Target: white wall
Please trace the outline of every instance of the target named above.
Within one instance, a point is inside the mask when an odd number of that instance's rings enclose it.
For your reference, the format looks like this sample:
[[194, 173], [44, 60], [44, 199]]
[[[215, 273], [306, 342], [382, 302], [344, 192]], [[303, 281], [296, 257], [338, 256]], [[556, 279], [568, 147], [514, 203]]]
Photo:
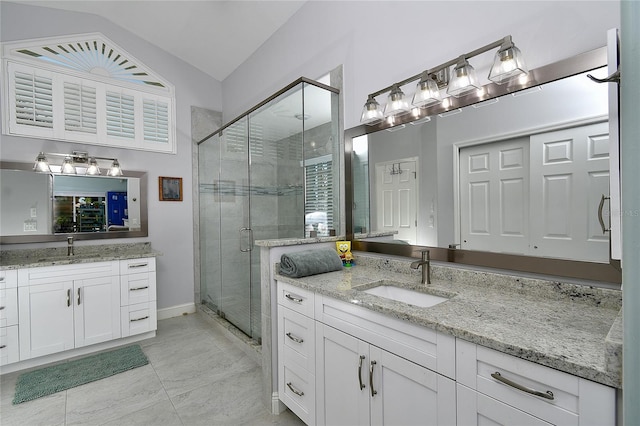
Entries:
[[[69, 12], [2, 1], [0, 5], [0, 40], [7, 41], [95, 32], [103, 34], [175, 86], [176, 97], [177, 155], [137, 151], [28, 138], [1, 136], [1, 159], [8, 161], [32, 162], [39, 151], [55, 152], [86, 151], [98, 156], [117, 157], [125, 170], [148, 171], [148, 204], [149, 238], [135, 239], [105, 240], [107, 244], [149, 241], [153, 248], [164, 253], [157, 259], [158, 309], [187, 304], [194, 302], [194, 259], [192, 173], [191, 105], [216, 110], [222, 110], [221, 84], [188, 64], [106, 20], [95, 15]], [[184, 202], [158, 202], [157, 176], [172, 176], [183, 177]], [[31, 248], [35, 245], [14, 245], [1, 247], [5, 249]], [[79, 242], [78, 244], [99, 244], [96, 242]], [[61, 245], [53, 243], [48, 246]]]
[[224, 122], [233, 118], [300, 76], [314, 78], [340, 64], [344, 64], [345, 129], [358, 125], [362, 107], [368, 94], [510, 34], [523, 53], [530, 68], [535, 68], [606, 44], [606, 30], [620, 25], [620, 6], [618, 0], [610, 1], [409, 1], [309, 1], [251, 57], [223, 81]]

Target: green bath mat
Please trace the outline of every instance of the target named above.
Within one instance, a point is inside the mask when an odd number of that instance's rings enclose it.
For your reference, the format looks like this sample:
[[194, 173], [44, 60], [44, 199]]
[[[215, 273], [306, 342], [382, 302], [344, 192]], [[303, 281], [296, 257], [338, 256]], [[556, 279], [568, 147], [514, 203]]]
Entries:
[[20, 376], [17, 381], [13, 405], [35, 399], [110, 376], [148, 364], [148, 360], [138, 344], [107, 352], [98, 354], [25, 373]]

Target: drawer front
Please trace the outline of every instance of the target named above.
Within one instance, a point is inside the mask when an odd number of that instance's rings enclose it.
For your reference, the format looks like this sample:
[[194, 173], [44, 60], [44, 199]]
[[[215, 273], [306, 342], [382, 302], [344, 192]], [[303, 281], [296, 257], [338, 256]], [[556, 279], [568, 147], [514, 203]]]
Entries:
[[18, 314], [17, 287], [13, 287], [15, 288], [0, 289], [0, 327], [4, 327], [18, 324]]
[[294, 311], [314, 319], [314, 293], [288, 284], [287, 283], [277, 282], [278, 296], [278, 304], [286, 307]]
[[126, 306], [121, 308], [121, 317], [122, 337], [145, 333], [157, 329], [157, 312], [155, 300], [150, 302]]
[[284, 307], [280, 306], [278, 310], [278, 343], [280, 352], [284, 359], [282, 360], [284, 364], [295, 363], [309, 372], [313, 372], [315, 368], [315, 321], [310, 318]]
[[488, 424], [487, 420], [491, 420], [491, 424], [508, 426], [512, 425], [525, 426], [550, 426], [550, 424], [524, 412], [459, 384], [457, 386], [457, 423], [461, 425], [472, 426], [479, 426], [484, 424]]
[[387, 350], [433, 371], [437, 372], [452, 379], [456, 377], [455, 364], [455, 338], [428, 328], [420, 326], [354, 305], [324, 296], [316, 295], [316, 320], [377, 346]]
[[155, 258], [141, 258], [139, 259], [128, 259], [120, 260], [120, 271], [121, 275], [135, 274], [145, 272], [155, 271]]
[[287, 407], [309, 426], [315, 425], [315, 376], [294, 364], [279, 367], [279, 397]]
[[458, 382], [468, 387], [553, 424], [571, 425], [600, 424], [615, 424], [615, 389], [591, 381], [491, 349], [458, 339], [456, 346], [456, 355]]
[[0, 327], [0, 365], [5, 365], [19, 361], [18, 325], [6, 327]]
[[64, 280], [76, 280], [101, 277], [119, 275], [119, 265], [118, 261], [111, 261], [107, 262], [98, 262], [53, 266], [30, 268], [20, 269], [18, 277], [18, 282], [19, 286], [23, 286], [43, 284]]
[[0, 270], [0, 289], [12, 288], [17, 287], [17, 281], [18, 283], [17, 275], [18, 277], [17, 270]]
[[133, 274], [120, 276], [121, 292], [121, 306], [125, 306], [134, 304], [143, 303], [156, 300], [156, 276], [154, 272], [144, 272]]

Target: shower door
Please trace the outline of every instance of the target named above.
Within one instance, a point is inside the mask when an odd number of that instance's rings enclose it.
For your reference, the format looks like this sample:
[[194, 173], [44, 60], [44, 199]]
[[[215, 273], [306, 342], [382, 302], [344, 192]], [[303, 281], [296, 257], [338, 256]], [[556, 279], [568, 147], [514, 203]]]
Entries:
[[261, 295], [260, 253], [253, 243], [257, 240], [285, 238], [303, 238], [313, 230], [320, 236], [328, 234], [330, 229], [336, 229], [333, 220], [339, 213], [339, 191], [333, 189], [333, 182], [339, 182], [339, 170], [331, 164], [338, 164], [337, 94], [306, 83], [298, 83], [262, 104], [200, 143], [198, 148], [200, 208], [201, 302], [251, 337], [260, 342], [261, 326]]

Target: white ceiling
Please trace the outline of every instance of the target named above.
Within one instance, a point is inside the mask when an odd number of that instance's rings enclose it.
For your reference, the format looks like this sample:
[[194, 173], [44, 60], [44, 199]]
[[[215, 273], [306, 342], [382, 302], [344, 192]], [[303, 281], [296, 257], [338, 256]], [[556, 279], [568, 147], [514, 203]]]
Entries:
[[50, 0], [42, 1], [10, 0], [16, 2], [40, 6], [95, 14], [107, 19], [192, 65], [221, 82], [250, 56], [294, 14], [307, 0], [288, 0], [284, 1], [260, 0], [255, 1], [241, 0], [116, 0], [68, 1]]

